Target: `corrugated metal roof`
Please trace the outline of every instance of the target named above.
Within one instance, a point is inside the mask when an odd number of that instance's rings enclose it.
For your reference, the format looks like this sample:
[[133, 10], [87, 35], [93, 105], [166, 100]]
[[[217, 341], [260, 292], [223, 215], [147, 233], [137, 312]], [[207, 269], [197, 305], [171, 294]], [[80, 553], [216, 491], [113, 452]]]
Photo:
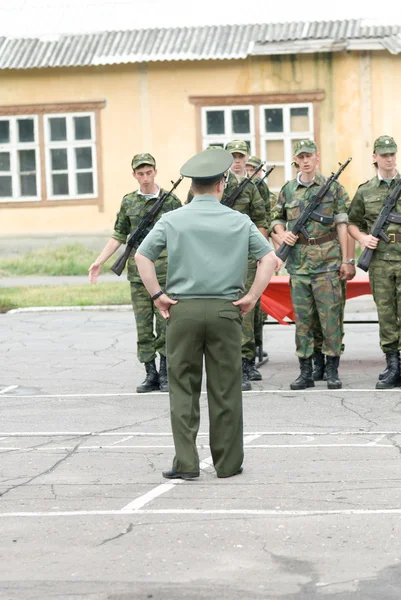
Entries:
[[255, 54], [276, 54], [294, 52], [312, 52], [335, 51], [346, 49], [384, 49], [394, 54], [401, 53], [401, 25], [367, 25], [361, 20], [341, 21], [302, 22], [169, 28], [106, 32], [23, 39], [0, 37], [0, 69], [30, 69], [34, 68], [90, 66], [145, 62], [166, 61], [225, 59], [242, 59]]

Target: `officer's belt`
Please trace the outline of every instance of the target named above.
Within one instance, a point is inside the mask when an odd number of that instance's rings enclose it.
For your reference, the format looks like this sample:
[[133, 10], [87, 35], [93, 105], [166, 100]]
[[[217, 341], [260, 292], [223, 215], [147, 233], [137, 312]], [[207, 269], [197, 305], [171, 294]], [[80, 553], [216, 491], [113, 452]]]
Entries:
[[388, 215], [387, 220], [388, 222], [392, 222], [394, 223], [401, 224], [401, 214], [399, 213], [392, 212]]
[[387, 233], [388, 239], [389, 237], [389, 242], [386, 243], [390, 243], [401, 242], [401, 234], [395, 234]]
[[[338, 232], [334, 231], [329, 233], [322, 236], [315, 238], [310, 237], [309, 239], [305, 238], [301, 233], [296, 243], [303, 245], [319, 245], [337, 238], [337, 233]], [[401, 234], [400, 236], [400, 241], [401, 239]]]

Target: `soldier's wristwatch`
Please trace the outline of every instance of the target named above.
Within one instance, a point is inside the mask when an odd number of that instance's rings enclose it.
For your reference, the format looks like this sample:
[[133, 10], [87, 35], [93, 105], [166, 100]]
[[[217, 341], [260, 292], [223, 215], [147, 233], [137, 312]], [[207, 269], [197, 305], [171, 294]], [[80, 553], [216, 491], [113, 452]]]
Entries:
[[164, 294], [164, 291], [161, 290], [150, 298], [152, 299], [150, 300], [154, 301], [162, 295]]
[[356, 263], [355, 259], [353, 258], [350, 259], [346, 261], [343, 261], [343, 264], [348, 264], [355, 265]]

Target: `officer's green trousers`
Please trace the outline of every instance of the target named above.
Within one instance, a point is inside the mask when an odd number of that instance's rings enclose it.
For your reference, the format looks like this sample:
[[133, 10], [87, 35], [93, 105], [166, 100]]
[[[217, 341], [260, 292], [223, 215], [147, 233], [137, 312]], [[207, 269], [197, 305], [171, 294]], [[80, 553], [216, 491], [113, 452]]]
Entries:
[[196, 445], [196, 439], [200, 423], [200, 409], [199, 402], [202, 382], [203, 360], [205, 360], [209, 417], [209, 437], [210, 449], [217, 475], [222, 477], [234, 474], [243, 462], [243, 430], [242, 403], [241, 318], [239, 309], [233, 306], [231, 300], [214, 299], [181, 300], [170, 308], [170, 317], [167, 323], [166, 342], [170, 400], [171, 420], [175, 449], [173, 468], [180, 472], [195, 472], [199, 470], [199, 458]]
[[131, 298], [136, 321], [137, 333], [137, 354], [138, 360], [142, 363], [150, 362], [156, 358], [156, 351], [165, 356], [165, 320], [151, 299], [143, 283], [135, 282], [131, 282]]

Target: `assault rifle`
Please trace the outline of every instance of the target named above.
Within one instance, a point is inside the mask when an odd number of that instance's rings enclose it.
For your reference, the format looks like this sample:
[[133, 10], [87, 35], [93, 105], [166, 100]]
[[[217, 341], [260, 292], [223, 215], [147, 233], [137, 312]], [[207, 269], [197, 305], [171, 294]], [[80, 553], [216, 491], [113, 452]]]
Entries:
[[169, 191], [165, 191], [157, 200], [149, 211], [142, 219], [136, 229], [128, 236], [124, 253], [115, 261], [111, 267], [111, 270], [119, 276], [120, 276], [124, 269], [127, 261], [133, 249], [137, 249], [143, 240], [151, 230], [150, 226], [159, 212], [164, 202], [179, 185], [183, 178], [182, 175], [173, 185], [173, 186]]
[[[311, 198], [309, 203], [296, 220], [291, 232], [295, 235], [301, 234], [308, 240], [310, 236], [306, 229], [306, 225], [309, 220], [320, 204], [322, 200], [329, 190], [332, 185], [339, 177], [343, 171], [348, 165], [351, 162], [352, 158], [348, 158], [346, 162], [342, 164], [336, 173], [332, 173], [330, 177], [326, 181], [319, 189], [315, 195]], [[284, 261], [288, 258], [289, 253], [293, 246], [287, 244], [283, 242], [275, 253], [277, 257]]]
[[[254, 171], [251, 177], [244, 177], [242, 180], [228, 197], [224, 199], [222, 199], [221, 204], [230, 208], [232, 208], [236, 200], [241, 194], [244, 189], [248, 183], [250, 183], [260, 169], [260, 166], [259, 169]], [[264, 166], [265, 162], [260, 165]]]
[[[387, 223], [392, 222], [401, 223], [401, 217], [396, 213], [390, 213], [401, 195], [401, 178], [393, 188], [386, 198], [383, 206], [371, 229], [371, 235], [377, 238], [380, 238], [387, 243], [391, 242], [391, 237], [386, 234], [385, 227]], [[375, 249], [365, 248], [362, 253], [357, 263], [358, 267], [367, 272]]]
[[261, 184], [270, 174], [274, 169], [275, 167], [275, 165], [273, 165], [266, 171], [265, 172], [264, 176], [258, 180], [256, 184], [257, 189]]

